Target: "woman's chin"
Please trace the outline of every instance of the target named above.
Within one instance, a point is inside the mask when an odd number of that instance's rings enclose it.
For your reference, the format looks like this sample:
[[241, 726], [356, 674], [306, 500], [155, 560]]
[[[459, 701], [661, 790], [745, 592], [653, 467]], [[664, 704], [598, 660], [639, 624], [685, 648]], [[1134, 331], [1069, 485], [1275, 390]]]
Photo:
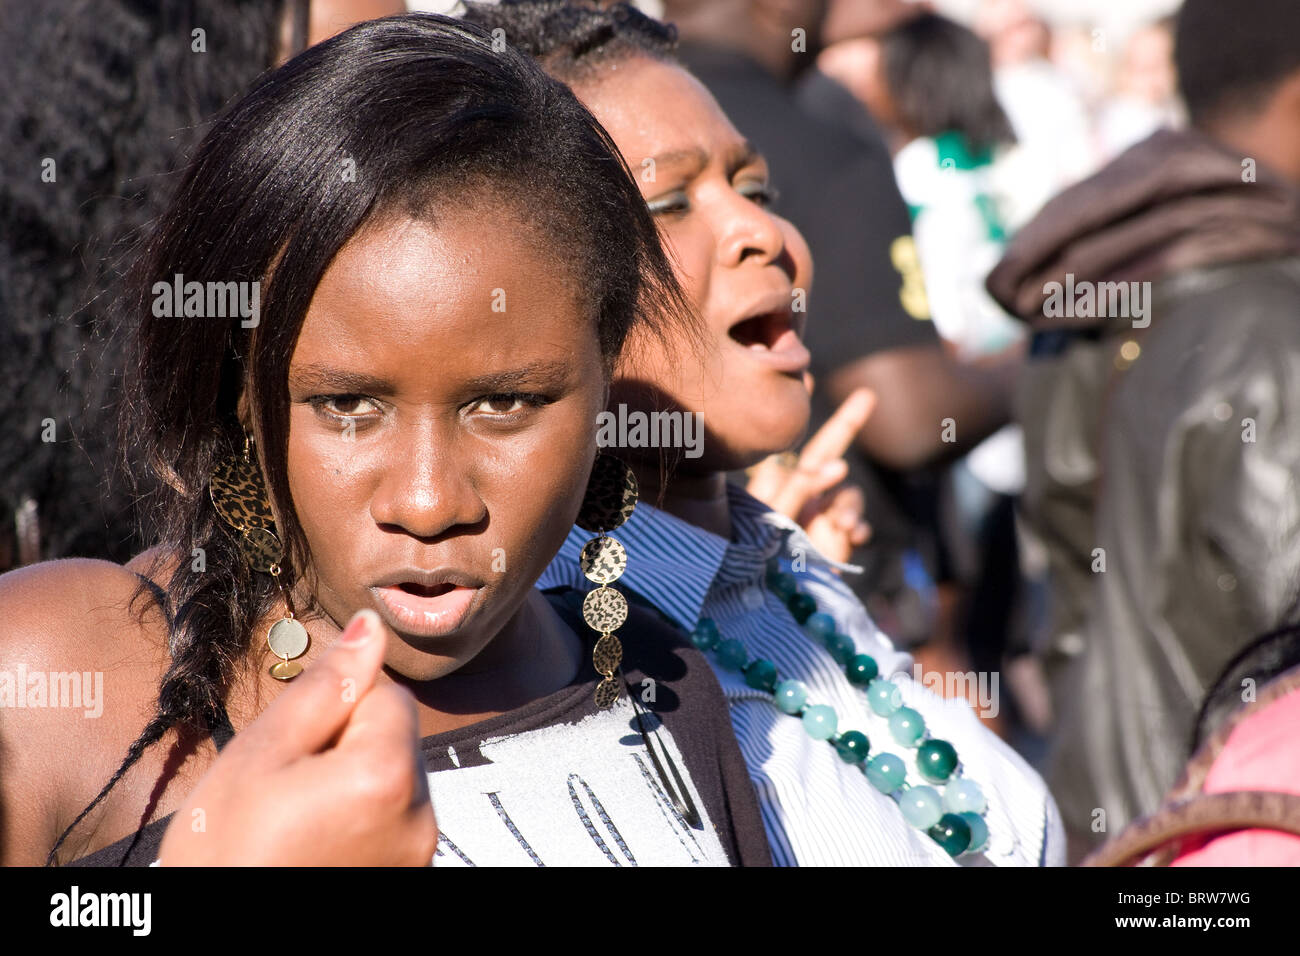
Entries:
[[[771, 456], [797, 449], [804, 435], [806, 424], [805, 418], [805, 426], [797, 429], [789, 429], [779, 432], [774, 430], [752, 435], [750, 442], [739, 442], [733, 447], [737, 449], [732, 456], [733, 460], [728, 463], [727, 471], [740, 471], [754, 466]], [[738, 449], [748, 449], [743, 452]]]

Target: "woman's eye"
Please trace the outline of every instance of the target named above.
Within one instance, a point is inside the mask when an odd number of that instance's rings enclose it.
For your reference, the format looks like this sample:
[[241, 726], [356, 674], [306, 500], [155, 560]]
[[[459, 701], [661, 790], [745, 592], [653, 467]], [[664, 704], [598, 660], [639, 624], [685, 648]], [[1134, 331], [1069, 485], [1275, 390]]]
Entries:
[[738, 186], [737, 190], [744, 196], [750, 199], [763, 208], [769, 208], [778, 200], [779, 194], [775, 188], [766, 184], [752, 183]]
[[470, 411], [480, 411], [490, 416], [508, 417], [516, 414], [530, 407], [536, 407], [544, 404], [544, 400], [539, 396], [527, 394], [501, 394], [483, 397], [470, 405]]
[[689, 203], [684, 193], [677, 192], [652, 200], [647, 201], [647, 205], [652, 215], [675, 214], [685, 213], [689, 208]]
[[372, 410], [378, 410], [374, 402], [362, 396], [350, 395], [337, 395], [333, 396], [321, 396], [310, 400], [312, 405], [325, 414], [329, 418], [340, 421], [353, 421], [363, 417]]

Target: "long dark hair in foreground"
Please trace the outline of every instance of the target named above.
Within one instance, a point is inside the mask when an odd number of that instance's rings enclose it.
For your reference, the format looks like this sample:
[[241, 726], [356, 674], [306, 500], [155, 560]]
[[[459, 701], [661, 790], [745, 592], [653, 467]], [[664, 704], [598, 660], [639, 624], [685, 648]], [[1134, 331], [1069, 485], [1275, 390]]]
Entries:
[[[430, 14], [367, 22], [307, 51], [262, 79], [218, 120], [198, 150], [172, 204], [157, 225], [135, 273], [124, 324], [130, 343], [120, 437], [127, 460], [148, 466], [140, 479], [154, 485], [140, 512], [153, 523], [144, 538], [162, 545], [156, 572], [168, 558], [181, 560], [165, 586], [174, 617], [170, 666], [162, 678], [156, 712], [103, 789], [59, 838], [46, 861], [147, 748], [174, 726], [210, 731], [238, 668], [252, 650], [251, 627], [274, 606], [277, 592], [269, 576], [253, 576], [209, 500], [208, 475], [219, 458], [242, 450], [244, 434], [235, 410], [242, 387], [249, 391], [262, 466], [280, 521], [287, 587], [305, 564], [309, 551], [287, 490], [288, 364], [314, 289], [338, 250], [368, 221], [393, 213], [424, 217], [453, 215], [475, 197], [488, 196], [516, 207], [554, 245], [554, 261], [588, 292], [602, 352], [611, 369], [630, 330], [638, 323], [690, 322], [690, 313], [637, 186], [606, 133], [563, 84], [547, 77], [535, 63], [474, 26]], [[247, 330], [238, 318], [155, 318], [151, 287], [178, 274], [187, 282], [261, 282], [261, 322]], [[149, 593], [143, 581], [133, 599]]]

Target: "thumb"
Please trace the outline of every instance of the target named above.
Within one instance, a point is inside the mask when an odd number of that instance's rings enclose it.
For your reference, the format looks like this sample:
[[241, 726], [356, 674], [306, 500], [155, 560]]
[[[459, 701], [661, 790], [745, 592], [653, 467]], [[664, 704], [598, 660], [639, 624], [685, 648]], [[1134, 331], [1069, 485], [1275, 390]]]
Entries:
[[318, 752], [333, 740], [344, 726], [359, 700], [372, 686], [383, 662], [386, 642], [381, 620], [373, 609], [364, 608], [355, 614], [336, 642], [266, 708], [262, 715], [237, 736], [231, 744], [255, 745], [261, 756], [276, 765], [284, 765], [302, 756]]

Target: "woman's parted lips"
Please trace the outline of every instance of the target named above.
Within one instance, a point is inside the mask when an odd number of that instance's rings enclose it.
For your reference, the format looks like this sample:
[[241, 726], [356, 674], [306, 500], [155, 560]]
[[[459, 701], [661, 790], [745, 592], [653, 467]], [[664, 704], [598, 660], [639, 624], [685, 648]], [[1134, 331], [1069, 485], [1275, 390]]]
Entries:
[[368, 587], [375, 588], [407, 586], [409, 593], [425, 596], [435, 596], [457, 587], [476, 589], [483, 587], [485, 582], [475, 575], [454, 568], [424, 569], [412, 566], [392, 570], [378, 578]]

